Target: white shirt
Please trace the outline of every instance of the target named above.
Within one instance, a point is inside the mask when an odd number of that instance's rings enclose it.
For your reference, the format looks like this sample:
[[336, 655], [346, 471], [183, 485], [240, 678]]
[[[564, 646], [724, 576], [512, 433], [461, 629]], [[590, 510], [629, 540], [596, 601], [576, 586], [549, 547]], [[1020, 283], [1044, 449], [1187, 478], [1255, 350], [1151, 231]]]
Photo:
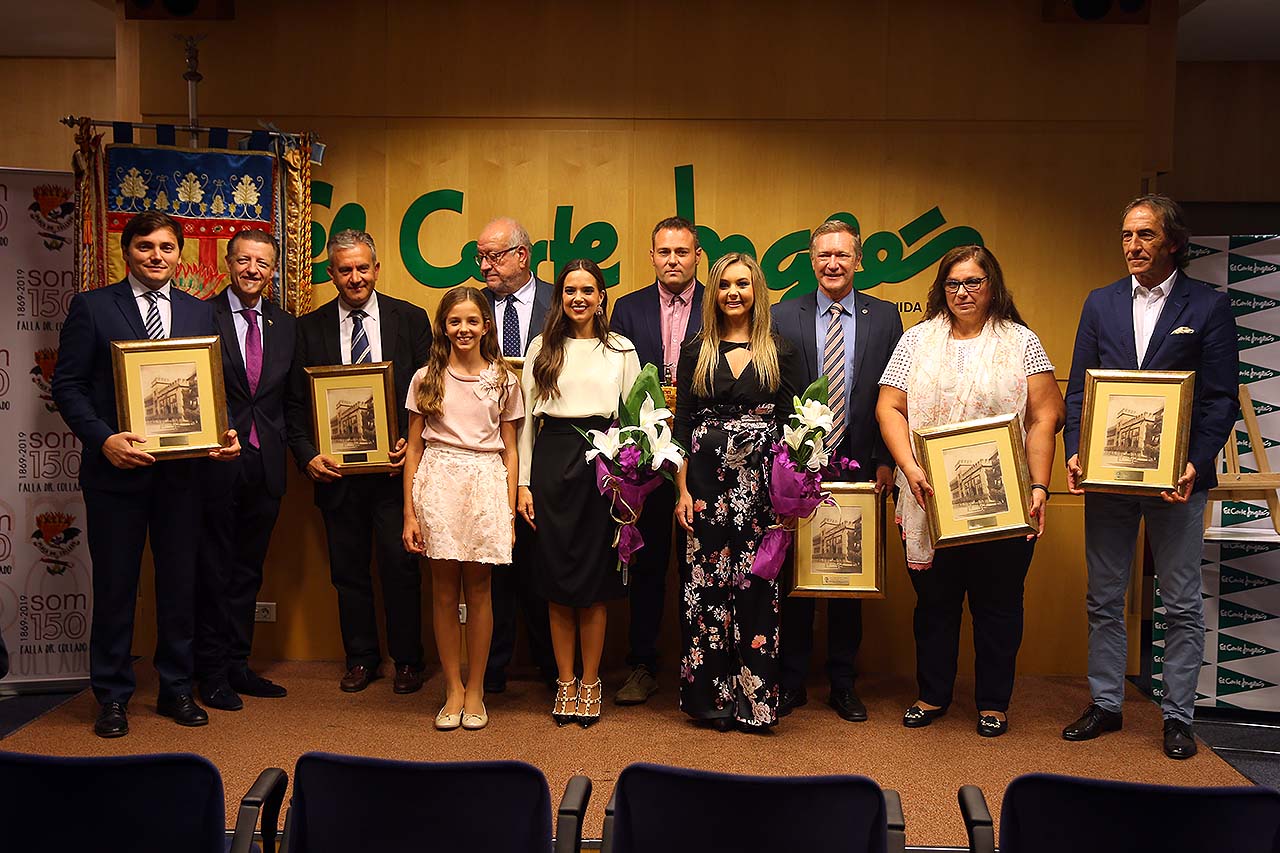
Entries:
[[[227, 291], [229, 305], [232, 312], [234, 326], [236, 333], [236, 342], [241, 354], [243, 363], [247, 366], [247, 355], [245, 351], [245, 339], [250, 327], [242, 312], [246, 308], [232, 289], [228, 287]], [[257, 332], [260, 348], [263, 342], [263, 315], [261, 301], [251, 310], [255, 311], [257, 323]]]
[[[160, 294], [157, 304], [165, 338], [172, 337], [172, 315], [170, 299], [172, 286], [171, 280], [155, 291]], [[143, 284], [129, 274], [128, 279], [145, 329], [147, 317], [150, 309], [150, 300], [145, 296], [153, 290]]]
[[1160, 284], [1150, 289], [1141, 285], [1135, 277], [1131, 277], [1133, 300], [1133, 319], [1135, 334], [1135, 349], [1137, 356], [1137, 365], [1141, 366], [1150, 343], [1153, 331], [1166, 301], [1177, 270]]
[[361, 322], [369, 343], [371, 362], [382, 362], [380, 319], [376, 290], [374, 291], [367, 302], [359, 309], [349, 308], [339, 297], [338, 302], [340, 349], [342, 364], [347, 365], [351, 364], [351, 341], [355, 322], [350, 318], [354, 310], [362, 310], [366, 315]]
[[[519, 289], [513, 293], [520, 332], [520, 347], [522, 352], [527, 349], [526, 342], [530, 342], [533, 335], [530, 330], [532, 320], [533, 306], [536, 293], [535, 277], [531, 272], [529, 281]], [[495, 293], [495, 301], [497, 310], [495, 319], [500, 349], [502, 342], [502, 333], [507, 312], [512, 306], [506, 302], [506, 297], [498, 297]]]

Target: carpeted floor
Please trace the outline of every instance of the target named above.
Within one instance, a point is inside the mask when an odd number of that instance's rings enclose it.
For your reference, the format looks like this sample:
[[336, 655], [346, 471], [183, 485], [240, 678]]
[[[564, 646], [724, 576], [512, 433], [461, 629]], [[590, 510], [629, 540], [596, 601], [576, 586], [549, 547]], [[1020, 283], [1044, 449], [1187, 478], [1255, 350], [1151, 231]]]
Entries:
[[[111, 742], [95, 738], [90, 729], [97, 706], [87, 692], [0, 742], [5, 750], [67, 755], [98, 755], [187, 750], [208, 756], [222, 771], [227, 789], [228, 817], [261, 768], [275, 765], [290, 771], [300, 753], [317, 750], [418, 760], [524, 759], [545, 771], [556, 804], [571, 774], [587, 774], [595, 785], [584, 836], [599, 838], [605, 804], [619, 771], [629, 763], [640, 760], [745, 773], [780, 774], [862, 773], [902, 794], [909, 844], [926, 846], [963, 845], [967, 841], [956, 803], [956, 789], [968, 783], [981, 785], [995, 813], [1008, 780], [1024, 772], [1043, 771], [1126, 780], [1205, 785], [1247, 784], [1247, 780], [1203, 746], [1196, 758], [1176, 763], [1163, 757], [1159, 709], [1130, 687], [1124, 730], [1087, 743], [1064, 743], [1059, 732], [1089, 701], [1085, 679], [1020, 677], [1007, 735], [990, 741], [976, 735], [971, 680], [961, 679], [950, 713], [927, 729], [907, 730], [900, 725], [901, 713], [915, 696], [910, 678], [864, 676], [857, 685], [872, 718], [861, 725], [842, 721], [824, 704], [826, 688], [811, 689], [809, 704], [790, 715], [771, 735], [722, 734], [694, 726], [675, 708], [675, 682], [669, 676], [647, 705], [622, 709], [606, 702], [603, 721], [592, 729], [556, 728], [549, 717], [552, 693], [535, 681], [511, 680], [507, 692], [488, 700], [491, 722], [487, 730], [438, 733], [430, 727], [443, 695], [438, 675], [414, 696], [395, 696], [389, 678], [378, 681], [361, 694], [343, 694], [336, 688], [341, 669], [337, 663], [280, 663], [263, 667], [263, 673], [290, 688], [290, 696], [280, 700], [246, 699], [246, 709], [233, 713], [212, 711], [210, 726], [186, 730], [153, 713], [157, 679], [145, 660], [137, 668], [141, 684], [130, 711], [131, 735]], [[621, 673], [606, 681], [606, 697], [620, 684]]]

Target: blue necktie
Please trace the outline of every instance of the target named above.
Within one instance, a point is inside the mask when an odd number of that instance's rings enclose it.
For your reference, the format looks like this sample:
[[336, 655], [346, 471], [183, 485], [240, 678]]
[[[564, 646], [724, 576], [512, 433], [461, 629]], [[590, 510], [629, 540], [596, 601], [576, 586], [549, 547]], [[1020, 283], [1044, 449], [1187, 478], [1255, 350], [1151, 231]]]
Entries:
[[519, 322], [514, 293], [505, 297], [502, 340], [502, 353], [504, 357], [517, 357], [521, 355], [521, 348]]
[[359, 309], [350, 314], [353, 321], [353, 328], [351, 342], [351, 364], [368, 363], [372, 362], [369, 342], [361, 321], [368, 315]]

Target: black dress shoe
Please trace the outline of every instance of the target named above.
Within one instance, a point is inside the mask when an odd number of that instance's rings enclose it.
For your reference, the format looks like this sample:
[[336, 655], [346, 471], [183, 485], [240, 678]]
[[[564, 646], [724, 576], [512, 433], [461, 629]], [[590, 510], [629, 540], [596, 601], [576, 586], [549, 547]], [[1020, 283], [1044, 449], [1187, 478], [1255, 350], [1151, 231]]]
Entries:
[[178, 694], [178, 695], [160, 698], [157, 704], [157, 711], [160, 715], [170, 717], [181, 726], [196, 727], [206, 725], [209, 719], [206, 711], [197, 704], [191, 694]]
[[1063, 739], [1070, 741], [1083, 741], [1095, 738], [1106, 732], [1117, 731], [1122, 728], [1123, 720], [1122, 713], [1108, 711], [1095, 704], [1090, 703], [1080, 718], [1065, 728], [1062, 733]]
[[1003, 719], [989, 714], [983, 714], [979, 716], [977, 723], [977, 731], [980, 736], [990, 738], [998, 737], [1004, 734], [1008, 729], [1008, 724], [1007, 717]]
[[832, 688], [829, 698], [828, 703], [842, 719], [852, 722], [861, 722], [866, 721], [868, 717], [866, 708], [852, 687], [848, 688]]
[[344, 692], [353, 693], [363, 691], [377, 676], [376, 670], [372, 670], [362, 665], [356, 665], [349, 668], [340, 681], [340, 689]]
[[94, 724], [94, 733], [101, 738], [113, 738], [127, 735], [129, 730], [126, 704], [121, 702], [107, 702], [102, 705]]
[[731, 731], [735, 728], [735, 720], [731, 717], [718, 717], [711, 720], [711, 726], [715, 731], [723, 733]]
[[804, 706], [807, 702], [807, 693], [805, 688], [802, 687], [797, 689], [782, 689], [779, 697], [778, 714], [780, 718], [788, 715], [795, 709]]
[[408, 665], [401, 665], [396, 668], [393, 684], [393, 692], [397, 694], [411, 694], [418, 691], [423, 686], [423, 673], [421, 669], [416, 669]]
[[231, 688], [236, 692], [242, 695], [260, 698], [281, 698], [287, 695], [287, 689], [263, 677], [249, 669], [245, 669], [238, 671], [232, 670], [228, 675], [228, 681]]
[[1164, 721], [1163, 738], [1163, 746], [1165, 754], [1171, 759], [1180, 760], [1189, 758], [1195, 755], [1198, 750], [1191, 724], [1167, 717]]
[[225, 711], [237, 711], [243, 709], [243, 701], [237, 692], [233, 690], [226, 680], [218, 679], [201, 682], [198, 690], [201, 701], [208, 707]]
[[937, 719], [945, 715], [947, 708], [943, 707], [932, 709], [927, 709], [914, 705], [905, 711], [902, 721], [903, 726], [909, 728], [919, 728], [928, 726]]

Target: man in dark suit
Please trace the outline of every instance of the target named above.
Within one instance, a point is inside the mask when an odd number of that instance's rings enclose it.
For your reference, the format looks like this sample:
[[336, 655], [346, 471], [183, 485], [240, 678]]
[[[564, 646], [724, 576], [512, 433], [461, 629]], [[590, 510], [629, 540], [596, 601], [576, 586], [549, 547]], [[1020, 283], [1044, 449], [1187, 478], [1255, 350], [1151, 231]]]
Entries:
[[[515, 219], [504, 217], [488, 222], [477, 239], [476, 261], [482, 274], [504, 357], [522, 358], [533, 338], [540, 334], [554, 299], [554, 287], [549, 283], [538, 279], [531, 269], [532, 242], [526, 230]], [[517, 534], [511, 567], [498, 567], [492, 574], [491, 591], [494, 625], [484, 684], [486, 693], [502, 693], [506, 686], [506, 669], [514, 655], [517, 604], [524, 617], [530, 653], [545, 681], [553, 682], [557, 672], [551, 645], [547, 604], [529, 586], [534, 533], [525, 524], [516, 524]], [[526, 410], [532, 406], [526, 401]]]
[[[829, 379], [830, 405], [835, 413], [834, 426], [825, 446], [834, 456], [844, 455], [860, 464], [852, 475], [855, 480], [875, 481], [877, 493], [892, 488], [893, 460], [881, 438], [874, 412], [879, 392], [878, 381], [904, 330], [895, 305], [854, 290], [854, 274], [863, 253], [860, 237], [850, 224], [832, 219], [813, 230], [809, 255], [818, 285], [817, 292], [779, 303], [772, 312], [777, 331], [794, 345], [803, 357], [809, 383], [825, 373]], [[855, 690], [855, 660], [862, 636], [861, 600], [832, 598], [827, 604], [827, 669], [831, 688], [828, 702], [841, 718], [855, 722], [866, 721], [867, 713]], [[805, 679], [812, 650], [815, 599], [790, 596], [782, 602], [780, 652], [783, 673], [779, 712], [783, 716], [807, 702]]]
[[263, 578], [263, 566], [286, 486], [286, 436], [284, 403], [295, 346], [295, 319], [262, 296], [273, 277], [278, 261], [278, 241], [264, 230], [239, 231], [227, 244], [228, 287], [210, 301], [222, 346], [223, 374], [231, 423], [245, 439], [239, 460], [209, 472], [204, 510], [204, 545], [200, 553], [197, 593], [195, 668], [200, 696], [206, 706], [222, 710], [239, 710], [243, 705], [240, 695], [269, 698], [285, 697], [287, 690], [252, 671], [248, 663], [254, 630], [256, 602]]
[[[333, 235], [328, 244], [329, 269], [338, 297], [300, 318], [285, 412], [289, 445], [299, 465], [315, 483], [315, 501], [322, 514], [327, 538], [332, 582], [336, 588], [347, 669], [339, 684], [344, 692], [359, 692], [378, 676], [381, 656], [374, 606], [371, 571], [371, 543], [376, 546], [386, 623], [388, 650], [395, 663], [394, 693], [413, 693], [422, 686], [423, 650], [421, 639], [421, 578], [418, 558], [402, 548], [403, 493], [401, 468], [390, 474], [343, 474], [336, 459], [318, 451], [313, 434], [310, 382], [305, 367], [391, 361], [400, 434], [408, 432], [408, 414], [404, 406], [413, 374], [427, 361], [431, 343], [430, 324], [424, 309], [375, 291], [380, 269], [373, 238], [365, 232], [347, 229]], [[406, 444], [402, 437], [391, 454], [391, 463], [403, 467]]]
[[[111, 343], [117, 341], [211, 335], [216, 333], [211, 307], [170, 284], [184, 243], [180, 225], [166, 214], [148, 211], [129, 220], [120, 237], [127, 274], [126, 279], [108, 287], [75, 294], [60, 335], [59, 356], [52, 383], [53, 397], [64, 420], [83, 445], [79, 479], [85, 503], [88, 543], [93, 566], [94, 595], [90, 649], [90, 681], [101, 707], [93, 730], [103, 738], [128, 734], [127, 705], [136, 687], [130, 651], [141, 557], [148, 535], [154, 560], [158, 635], [154, 663], [161, 679], [157, 711], [184, 726], [204, 726], [209, 718], [192, 697], [194, 590], [199, 542], [200, 482], [209, 467], [203, 458], [161, 461], [137, 446], [146, 442], [141, 434], [119, 431]], [[208, 454], [214, 459], [233, 460], [240, 450], [234, 429], [227, 431], [221, 448]]]
[[[1239, 412], [1237, 331], [1228, 296], [1180, 271], [1188, 261], [1189, 232], [1180, 207], [1168, 197], [1152, 194], [1136, 198], [1124, 210], [1121, 235], [1129, 276], [1088, 295], [1078, 328], [1066, 398], [1067, 414], [1064, 439], [1069, 490], [1085, 496], [1085, 543], [1088, 572], [1089, 676], [1092, 701], [1081, 717], [1063, 730], [1064, 740], [1088, 740], [1120, 728], [1127, 652], [1124, 607], [1140, 519], [1144, 519], [1169, 623], [1165, 643], [1163, 718], [1163, 747], [1169, 758], [1186, 759], [1198, 751], [1192, 729], [1197, 681], [1203, 659], [1204, 625], [1200, 568], [1203, 542], [1203, 514], [1209, 489], [1216, 485], [1215, 458], [1230, 436]], [[1156, 497], [1084, 492], [1078, 453], [1086, 372], [1090, 369], [1196, 370], [1187, 464], [1174, 489]]]
[[[620, 298], [613, 308], [611, 329], [633, 341], [641, 364], [657, 365], [663, 385], [674, 385], [681, 344], [701, 331], [703, 287], [695, 278], [702, 253], [694, 225], [681, 217], [671, 217], [658, 222], [651, 235], [651, 256], [656, 278], [655, 283]], [[675, 487], [666, 482], [649, 495], [637, 526], [645, 543], [631, 567], [629, 581], [630, 626], [628, 663], [633, 670], [615, 696], [615, 703], [625, 705], [643, 704], [657, 689], [657, 644], [665, 597], [665, 579], [671, 555]]]

